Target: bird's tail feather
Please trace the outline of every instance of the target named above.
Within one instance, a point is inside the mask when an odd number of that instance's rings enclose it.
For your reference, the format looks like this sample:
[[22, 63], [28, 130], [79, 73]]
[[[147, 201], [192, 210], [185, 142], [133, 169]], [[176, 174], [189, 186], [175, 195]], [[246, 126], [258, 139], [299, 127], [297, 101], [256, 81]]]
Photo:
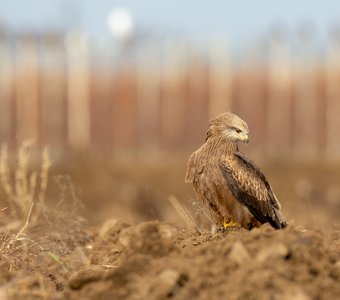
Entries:
[[279, 228], [283, 228], [287, 226], [288, 224], [288, 223], [283, 215], [280, 210], [274, 208], [274, 210], [276, 217], [277, 220], [280, 225]]

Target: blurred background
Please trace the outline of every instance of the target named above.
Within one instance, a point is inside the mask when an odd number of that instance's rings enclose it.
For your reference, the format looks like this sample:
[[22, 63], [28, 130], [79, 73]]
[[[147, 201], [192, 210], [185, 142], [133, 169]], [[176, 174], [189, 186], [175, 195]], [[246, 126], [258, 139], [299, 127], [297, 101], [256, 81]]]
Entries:
[[[13, 154], [24, 140], [33, 140], [37, 155], [47, 144], [54, 163], [52, 174], [68, 174], [80, 192], [88, 219], [95, 223], [107, 217], [123, 217], [132, 222], [155, 219], [177, 222], [180, 218], [168, 201], [169, 195], [174, 195], [202, 222], [191, 187], [184, 184], [186, 161], [190, 154], [203, 143], [209, 119], [219, 113], [230, 110], [242, 117], [249, 124], [251, 144], [241, 149], [258, 162], [269, 179], [282, 203], [287, 216], [297, 224], [312, 226], [328, 226], [336, 224], [340, 210], [339, 160], [340, 155], [340, 4], [336, 1], [287, 1], [280, 3], [267, 0], [249, 1], [217, 1], [211, 2], [142, 0], [144, 1], [35, 0], [23, 1], [15, 0], [2, 3], [0, 13], [0, 144], [7, 144]], [[50, 188], [51, 203], [58, 196], [58, 184]]]

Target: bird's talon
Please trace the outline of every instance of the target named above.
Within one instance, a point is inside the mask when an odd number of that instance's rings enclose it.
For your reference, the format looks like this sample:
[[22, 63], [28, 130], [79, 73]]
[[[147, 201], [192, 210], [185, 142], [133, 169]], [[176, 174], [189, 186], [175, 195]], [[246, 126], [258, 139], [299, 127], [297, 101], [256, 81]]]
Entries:
[[222, 225], [221, 230], [225, 230], [229, 228], [231, 228], [240, 227], [241, 225], [239, 223], [235, 222], [232, 220], [231, 220], [228, 222], [227, 223], [224, 219], [223, 227]]

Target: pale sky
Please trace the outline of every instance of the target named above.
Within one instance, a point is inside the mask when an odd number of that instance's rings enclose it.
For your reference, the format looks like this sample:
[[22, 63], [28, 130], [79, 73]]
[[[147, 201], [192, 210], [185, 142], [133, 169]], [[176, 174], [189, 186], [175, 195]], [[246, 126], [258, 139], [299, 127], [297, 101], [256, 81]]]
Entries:
[[57, 29], [69, 26], [80, 26], [94, 36], [108, 33], [107, 18], [111, 10], [118, 7], [123, 7], [129, 10], [133, 16], [137, 30], [148, 31], [150, 30], [160, 34], [184, 35], [199, 39], [205, 39], [215, 35], [222, 35], [237, 43], [259, 38], [268, 32], [271, 27], [276, 24], [283, 24], [292, 35], [300, 25], [307, 21], [312, 23], [316, 36], [323, 40], [332, 26], [340, 24], [340, 1], [336, 0], [313, 1], [309, 0], [287, 0], [283, 1], [263, 0], [252, 1], [248, 0], [212, 0], [208, 1], [190, 0], [129, 0], [121, 1], [99, 0], [1, 0], [0, 7], [0, 22], [16, 30], [22, 28], [42, 31], [47, 28]]

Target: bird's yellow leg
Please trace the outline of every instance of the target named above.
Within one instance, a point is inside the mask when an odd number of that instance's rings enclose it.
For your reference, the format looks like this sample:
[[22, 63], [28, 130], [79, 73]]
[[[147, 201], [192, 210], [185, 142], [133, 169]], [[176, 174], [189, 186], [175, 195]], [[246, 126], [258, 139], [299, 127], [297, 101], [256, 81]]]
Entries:
[[224, 229], [226, 229], [230, 227], [236, 227], [241, 226], [239, 223], [235, 222], [232, 220], [231, 220], [228, 222], [227, 223], [225, 219], [224, 221], [223, 226]]

